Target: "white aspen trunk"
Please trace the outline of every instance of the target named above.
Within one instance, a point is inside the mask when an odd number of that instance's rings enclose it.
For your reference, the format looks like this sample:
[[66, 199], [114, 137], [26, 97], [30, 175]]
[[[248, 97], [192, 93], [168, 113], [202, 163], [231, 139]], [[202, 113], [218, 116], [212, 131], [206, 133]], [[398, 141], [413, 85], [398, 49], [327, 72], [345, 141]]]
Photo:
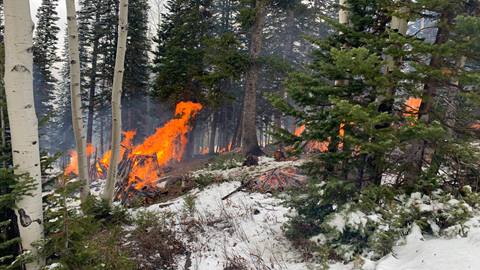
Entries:
[[[30, 178], [34, 180], [35, 186], [28, 196], [24, 196], [15, 204], [19, 207], [15, 210], [21, 239], [22, 251], [28, 251], [36, 255], [38, 250], [31, 244], [43, 238], [43, 221], [42, 198], [41, 175], [38, 130], [38, 121], [36, 116], [34, 104], [32, 71], [33, 65], [33, 56], [32, 49], [33, 45], [32, 34], [34, 26], [31, 17], [29, 0], [4, 0], [5, 27], [5, 87], [11, 136], [13, 162], [16, 174], [28, 174]], [[44, 258], [40, 258], [26, 265], [26, 270], [33, 270], [40, 269], [44, 264]]]
[[[395, 16], [393, 16], [391, 22], [391, 28], [398, 31], [400, 34], [405, 35], [408, 29], [408, 24], [406, 19], [401, 17]], [[402, 14], [408, 14], [409, 11], [407, 7], [402, 7], [399, 9], [399, 13]]]
[[[395, 30], [400, 34], [404, 36], [406, 35], [408, 28], [408, 23], [406, 19], [404, 18], [399, 17], [395, 16], [392, 16], [391, 23], [390, 28], [391, 26], [391, 29]], [[386, 65], [387, 70], [386, 71], [387, 73], [394, 70], [396, 65], [395, 60], [392, 56], [386, 54], [385, 58], [387, 65]], [[409, 12], [408, 8], [404, 7], [399, 8], [399, 13], [406, 14]]]
[[72, 122], [78, 157], [78, 173], [79, 180], [85, 183], [81, 191], [81, 198], [83, 202], [86, 199], [90, 191], [90, 186], [88, 174], [88, 166], [86, 150], [86, 139], [84, 131], [84, 126], [82, 110], [80, 75], [80, 64], [79, 49], [78, 30], [75, 5], [75, 0], [66, 0], [67, 18], [68, 48], [69, 48], [70, 80], [71, 102], [72, 118]]
[[[338, 14], [339, 19], [339, 23], [346, 25], [349, 23], [348, 12], [347, 8], [348, 2], [348, 0], [340, 0], [339, 2], [340, 8]], [[336, 86], [348, 85], [348, 81], [346, 80], [335, 80], [334, 83], [335, 87]]]
[[119, 161], [119, 157], [122, 127], [121, 116], [121, 104], [122, 86], [124, 71], [124, 66], [128, 26], [128, 0], [120, 0], [119, 10], [118, 33], [118, 39], [114, 74], [114, 78], [112, 90], [112, 136], [111, 145], [112, 153], [110, 163], [108, 168], [106, 184], [102, 197], [108, 202], [112, 204], [114, 192], [114, 188], [117, 172], [117, 166]]
[[347, 0], [339, 0], [340, 8], [338, 16], [339, 14], [339, 23], [344, 24], [348, 24], [348, 10], [346, 9], [347, 5]]

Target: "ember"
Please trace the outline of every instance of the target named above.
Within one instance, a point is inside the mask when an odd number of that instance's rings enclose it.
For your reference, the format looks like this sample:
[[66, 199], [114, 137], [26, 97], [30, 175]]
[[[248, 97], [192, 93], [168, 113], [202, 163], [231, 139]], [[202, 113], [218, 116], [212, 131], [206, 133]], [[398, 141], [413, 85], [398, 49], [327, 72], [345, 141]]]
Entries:
[[[135, 135], [135, 131], [128, 131], [124, 132], [124, 138], [121, 144], [121, 150], [120, 154], [121, 160], [119, 163], [118, 176], [121, 182], [126, 182], [128, 188], [133, 188], [139, 190], [145, 190], [145, 186], [154, 186], [158, 180], [163, 174], [163, 167], [172, 161], [181, 161], [188, 141], [186, 135], [192, 129], [189, 125], [192, 118], [202, 109], [202, 105], [198, 103], [188, 102], [181, 102], [176, 105], [175, 117], [169, 121], [162, 127], [158, 128], [154, 134], [146, 138], [143, 143], [134, 146], [132, 142]], [[111, 154], [110, 150], [96, 162], [94, 167], [100, 176], [104, 176], [109, 165]], [[78, 168], [75, 170], [77, 154], [72, 150], [71, 155], [70, 163], [65, 170], [65, 174], [78, 174]]]

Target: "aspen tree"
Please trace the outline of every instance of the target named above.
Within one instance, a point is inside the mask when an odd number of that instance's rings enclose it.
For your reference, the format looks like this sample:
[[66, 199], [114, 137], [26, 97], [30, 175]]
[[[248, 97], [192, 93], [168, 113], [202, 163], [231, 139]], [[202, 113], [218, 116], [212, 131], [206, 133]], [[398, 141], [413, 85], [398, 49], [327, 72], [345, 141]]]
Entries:
[[122, 85], [124, 73], [124, 67], [128, 26], [128, 0], [120, 0], [118, 30], [118, 39], [113, 83], [112, 92], [112, 133], [111, 146], [112, 154], [107, 174], [107, 178], [105, 188], [102, 197], [111, 204], [113, 198], [114, 188], [117, 172], [117, 165], [119, 161], [120, 147], [122, 126], [121, 113], [121, 105]]
[[[29, 195], [23, 196], [17, 203], [16, 213], [22, 249], [37, 256], [37, 250], [32, 244], [40, 240], [43, 236], [43, 218], [41, 176], [38, 129], [38, 122], [35, 111], [33, 91], [33, 39], [32, 35], [34, 26], [31, 18], [29, 0], [4, 0], [5, 27], [5, 87], [11, 137], [13, 164], [15, 165], [15, 173], [28, 175], [34, 182], [35, 186]], [[44, 264], [43, 258], [38, 258], [25, 266], [27, 270], [33, 270], [40, 269]]]
[[76, 144], [76, 149], [78, 156], [78, 178], [85, 183], [81, 192], [81, 198], [83, 202], [89, 194], [88, 164], [86, 150], [86, 140], [84, 132], [84, 128], [81, 99], [80, 68], [79, 43], [75, 4], [75, 0], [66, 0], [67, 16], [67, 25], [70, 72], [70, 83], [72, 115], [72, 123], [74, 131], [74, 135]]

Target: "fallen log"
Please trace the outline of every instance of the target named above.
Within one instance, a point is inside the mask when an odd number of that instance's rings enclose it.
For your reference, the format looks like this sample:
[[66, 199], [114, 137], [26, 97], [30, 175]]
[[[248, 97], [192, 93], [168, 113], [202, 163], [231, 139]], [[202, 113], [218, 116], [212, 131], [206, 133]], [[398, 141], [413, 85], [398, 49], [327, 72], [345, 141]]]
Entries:
[[255, 178], [251, 178], [250, 180], [246, 181], [243, 183], [237, 188], [233, 191], [226, 195], [227, 196], [222, 197], [222, 200], [225, 200], [237, 192], [238, 192], [247, 187]]

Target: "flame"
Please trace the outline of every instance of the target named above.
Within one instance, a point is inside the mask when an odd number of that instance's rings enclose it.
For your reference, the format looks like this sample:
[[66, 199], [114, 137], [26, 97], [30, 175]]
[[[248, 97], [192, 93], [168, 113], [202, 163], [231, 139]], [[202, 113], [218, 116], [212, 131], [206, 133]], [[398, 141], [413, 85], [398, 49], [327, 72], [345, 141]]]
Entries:
[[200, 147], [199, 149], [199, 153], [203, 155], [209, 154], [209, 148], [207, 147]]
[[406, 117], [418, 117], [418, 115], [420, 107], [422, 100], [423, 99], [419, 98], [410, 97], [405, 103], [405, 112], [402, 114]]
[[[180, 161], [185, 151], [188, 140], [186, 135], [191, 129], [189, 122], [202, 108], [202, 104], [190, 102], [181, 102], [176, 105], [175, 117], [166, 123], [163, 127], [157, 128], [155, 133], [145, 139], [143, 143], [136, 145], [133, 144], [133, 139], [136, 134], [136, 131], [127, 131], [123, 132], [123, 139], [121, 143], [120, 154], [120, 159], [127, 158], [133, 162], [129, 175], [129, 184], [133, 184], [135, 188], [139, 189], [144, 186], [154, 184], [162, 173], [161, 168], [166, 165], [171, 161]], [[111, 150], [108, 150], [98, 162], [95, 167], [100, 174], [104, 174], [109, 165], [111, 157]], [[77, 163], [76, 155], [72, 151], [69, 166], [65, 169], [65, 173], [73, 173], [77, 174], [78, 170], [71, 170], [70, 167], [75, 167]]]
[[[330, 142], [330, 137], [329, 139], [325, 141], [321, 141], [313, 140], [308, 141], [305, 147], [308, 152], [316, 151], [321, 152], [323, 153], [328, 151], [328, 147]], [[305, 131], [305, 125], [301, 125], [296, 128], [294, 132], [294, 135], [298, 137]], [[339, 135], [342, 139], [345, 135], [345, 124], [341, 122], [339, 129]], [[340, 142], [338, 146], [340, 150], [343, 149], [343, 142]]]
[[298, 137], [302, 135], [301, 134], [304, 132], [305, 128], [305, 125], [300, 125], [302, 126], [298, 126], [296, 129], [295, 128], [294, 135]]
[[[69, 164], [67, 166], [64, 171], [64, 175], [68, 175], [73, 174], [78, 175], [78, 155], [77, 151], [73, 150], [70, 150], [69, 154], [70, 156]], [[87, 158], [91, 156], [95, 151], [95, 147], [91, 144], [87, 144], [86, 150]]]
[[[122, 158], [124, 154], [126, 149], [130, 149], [133, 145], [133, 139], [136, 135], [136, 131], [126, 131], [122, 133], [124, 137], [121, 143], [120, 154], [120, 158]], [[96, 168], [99, 174], [103, 174], [107, 172], [102, 169], [102, 167], [108, 169], [110, 162], [111, 154], [111, 150], [108, 150], [96, 164]]]

